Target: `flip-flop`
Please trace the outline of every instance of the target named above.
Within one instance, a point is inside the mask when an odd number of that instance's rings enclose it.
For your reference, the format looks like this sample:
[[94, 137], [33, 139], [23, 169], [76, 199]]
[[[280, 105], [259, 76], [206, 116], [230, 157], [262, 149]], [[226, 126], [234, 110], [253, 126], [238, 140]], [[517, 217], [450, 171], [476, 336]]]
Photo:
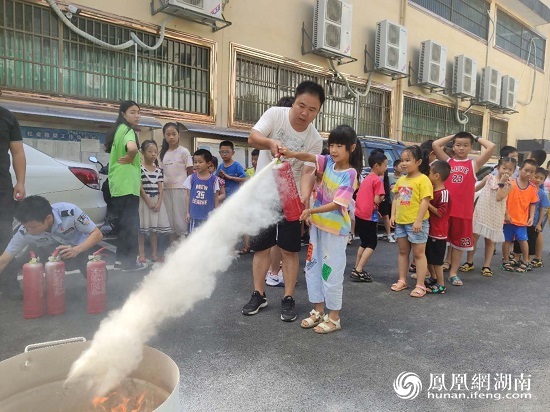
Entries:
[[462, 286], [463, 284], [462, 280], [457, 276], [455, 275], [456, 276], [451, 276], [449, 279], [449, 281], [452, 285], [457, 286]]

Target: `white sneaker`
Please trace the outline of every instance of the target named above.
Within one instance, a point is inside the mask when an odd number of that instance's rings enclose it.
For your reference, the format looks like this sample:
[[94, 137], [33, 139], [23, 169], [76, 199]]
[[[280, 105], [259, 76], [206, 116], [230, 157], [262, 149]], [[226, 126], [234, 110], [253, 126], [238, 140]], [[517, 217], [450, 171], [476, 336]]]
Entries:
[[277, 275], [278, 280], [278, 284], [275, 286], [284, 287], [284, 280], [283, 273], [282, 269], [280, 269]]
[[352, 244], [353, 238], [353, 234], [350, 232], [348, 236], [348, 240], [347, 244], [350, 245]]
[[388, 242], [391, 243], [396, 243], [396, 239], [394, 234], [390, 234], [389, 236], [388, 234]]
[[268, 271], [266, 276], [266, 280], [265, 281], [268, 286], [277, 286], [279, 283], [279, 278], [277, 275], [273, 275], [270, 271]]

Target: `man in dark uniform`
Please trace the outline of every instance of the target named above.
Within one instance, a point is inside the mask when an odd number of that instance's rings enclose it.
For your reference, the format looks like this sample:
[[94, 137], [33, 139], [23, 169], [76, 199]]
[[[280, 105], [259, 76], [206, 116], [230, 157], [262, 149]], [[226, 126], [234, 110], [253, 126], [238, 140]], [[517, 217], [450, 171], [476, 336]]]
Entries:
[[[6, 247], [12, 235], [12, 227], [14, 208], [14, 200], [22, 200], [25, 196], [25, 179], [26, 161], [19, 124], [14, 115], [8, 110], [0, 106], [0, 211], [0, 250], [3, 251]], [[11, 152], [16, 179], [16, 184], [13, 188], [10, 170], [10, 159], [9, 152]]]

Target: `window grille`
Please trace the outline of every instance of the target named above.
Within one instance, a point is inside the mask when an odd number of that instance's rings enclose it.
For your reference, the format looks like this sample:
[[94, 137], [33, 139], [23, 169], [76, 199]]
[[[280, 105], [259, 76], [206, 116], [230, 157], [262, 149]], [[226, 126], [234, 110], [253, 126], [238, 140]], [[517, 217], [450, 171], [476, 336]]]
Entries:
[[[265, 59], [237, 53], [236, 76], [234, 110], [234, 121], [245, 123], [253, 125], [267, 109], [275, 105], [282, 96], [293, 96], [296, 88], [302, 81], [311, 80], [324, 86], [326, 97], [325, 102], [315, 122], [317, 129], [321, 132], [330, 132], [336, 125], [343, 124], [354, 125], [355, 111], [355, 98], [349, 92], [343, 83], [336, 81], [330, 76], [299, 69]], [[360, 109], [358, 134], [366, 134], [378, 136], [389, 136], [390, 130], [390, 114], [391, 92], [372, 87], [367, 97], [360, 97]], [[361, 92], [365, 91], [365, 87], [357, 89]]]
[[[20, 1], [0, 0], [0, 85], [9, 88], [106, 101], [120, 101], [134, 98], [134, 48], [121, 51], [110, 51], [92, 43], [73, 32], [60, 21], [55, 13], [48, 8]], [[138, 80], [137, 101], [143, 105], [210, 115], [210, 104], [211, 48], [166, 38], [163, 43], [156, 51], [148, 51], [138, 47]], [[130, 39], [130, 29], [76, 15], [72, 20], [76, 26], [97, 38], [112, 44], [120, 44]], [[133, 30], [144, 43], [151, 45], [156, 44], [157, 36], [146, 32]]]
[[487, 39], [488, 32], [489, 18], [487, 12], [490, 6], [488, 2], [484, 0], [408, 0], [413, 3], [417, 4], [426, 9], [451, 22], [482, 39]]
[[403, 141], [412, 142], [420, 144], [424, 141], [432, 139], [433, 140], [464, 130], [475, 135], [482, 135], [483, 116], [469, 112], [467, 113], [468, 121], [466, 125], [459, 124], [456, 120], [454, 107], [448, 107], [412, 98], [405, 96], [404, 101], [403, 124]]
[[[539, 69], [544, 69], [545, 49], [546, 41], [519, 22], [501, 10], [497, 8], [496, 45], [513, 54], [523, 60], [536, 65]], [[536, 50], [536, 61], [535, 58], [535, 48]]]
[[508, 122], [506, 121], [494, 118], [490, 119], [489, 133], [488, 137], [491, 142], [495, 143], [496, 147], [494, 152], [497, 156], [501, 148], [507, 145], [507, 138]]

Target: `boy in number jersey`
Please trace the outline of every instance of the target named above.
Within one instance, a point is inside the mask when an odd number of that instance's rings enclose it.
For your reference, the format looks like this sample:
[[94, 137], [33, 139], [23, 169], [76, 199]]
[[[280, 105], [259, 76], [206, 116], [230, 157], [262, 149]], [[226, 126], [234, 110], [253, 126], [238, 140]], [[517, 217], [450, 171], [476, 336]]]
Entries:
[[[467, 132], [460, 132], [455, 135], [446, 136], [437, 140], [433, 143], [433, 149], [438, 159], [447, 161], [451, 168], [450, 176], [445, 183], [451, 199], [456, 199], [450, 204], [448, 241], [451, 247], [450, 283], [455, 286], [460, 286], [464, 283], [457, 275], [463, 251], [473, 250], [473, 218], [476, 175], [477, 170], [487, 162], [494, 152], [495, 144], [483, 138], [475, 137]], [[468, 156], [475, 140], [486, 150], [474, 159], [469, 159]], [[445, 144], [453, 141], [453, 149], [454, 157], [450, 158], [444, 151]]]

